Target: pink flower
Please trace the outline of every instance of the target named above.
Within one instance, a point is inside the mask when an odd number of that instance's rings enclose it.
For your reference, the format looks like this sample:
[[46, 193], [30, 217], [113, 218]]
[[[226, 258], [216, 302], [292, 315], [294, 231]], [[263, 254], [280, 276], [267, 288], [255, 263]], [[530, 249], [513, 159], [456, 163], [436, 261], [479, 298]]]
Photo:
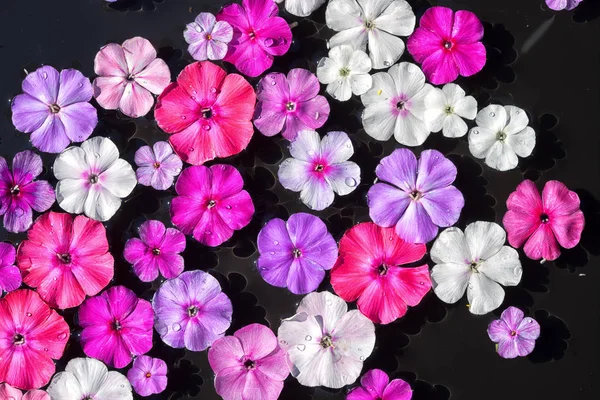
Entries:
[[79, 310], [79, 323], [83, 328], [81, 335], [81, 341], [84, 353], [88, 356], [98, 359], [115, 368], [123, 368], [131, 362], [133, 356], [142, 355], [149, 351], [152, 347], [152, 334], [154, 319], [154, 314], [149, 301], [137, 298], [134, 292], [122, 286], [115, 286], [108, 289], [98, 296], [87, 299], [81, 306]]
[[218, 246], [230, 238], [235, 230], [241, 229], [249, 223], [254, 213], [254, 205], [250, 196], [247, 191], [243, 190], [243, 180], [239, 172], [233, 166], [216, 164], [210, 167], [200, 166], [193, 166], [185, 169], [177, 181], [175, 188], [178, 196], [172, 199], [171, 214], [173, 224], [186, 234], [190, 234], [201, 243], [210, 246]]
[[19, 269], [14, 265], [16, 252], [12, 244], [0, 242], [0, 297], [5, 292], [9, 292], [15, 290], [21, 286], [22, 281]]
[[49, 212], [38, 218], [28, 234], [28, 238], [19, 245], [17, 257], [17, 264], [23, 276], [24, 283], [36, 289], [41, 298], [51, 306], [63, 309], [79, 306], [87, 296], [95, 295], [108, 285], [114, 274], [114, 260], [109, 251], [105, 228], [101, 223], [82, 216], [74, 217], [65, 213]]
[[481, 41], [484, 32], [483, 25], [474, 13], [462, 10], [455, 13], [450, 9], [445, 7], [431, 7], [425, 12], [420, 21], [420, 25], [409, 38], [407, 42], [408, 49], [416, 62], [421, 63], [423, 71], [429, 80], [434, 84], [445, 84], [453, 81], [459, 76], [470, 76], [480, 71], [486, 63], [486, 50]]
[[153, 358], [143, 355], [138, 357], [134, 360], [132, 368], [127, 372], [127, 378], [132, 385], [136, 393], [144, 397], [163, 392], [167, 385], [167, 364], [162, 360], [157, 358]]
[[284, 19], [278, 16], [278, 9], [273, 0], [242, 0], [242, 5], [233, 3], [226, 6], [217, 14], [217, 20], [228, 22], [233, 28], [233, 39], [229, 44], [229, 50], [224, 60], [233, 64], [242, 73], [251, 77], [255, 77], [261, 74], [272, 66], [274, 56], [282, 56], [288, 51], [291, 44], [292, 36], [290, 27]]
[[0, 399], [5, 400], [51, 400], [51, 399], [48, 393], [42, 390], [29, 390], [25, 395], [19, 390], [6, 383], [2, 383], [0, 386]]
[[273, 400], [278, 398], [283, 388], [283, 382], [289, 374], [289, 369], [286, 363], [286, 354], [279, 346], [277, 338], [271, 330], [265, 326], [256, 323], [244, 327], [235, 332], [233, 336], [226, 336], [215, 341], [209, 350], [208, 357], [210, 365], [216, 375], [215, 382], [216, 392], [225, 400], [250, 399]]
[[538, 322], [530, 317], [524, 317], [524, 313], [520, 309], [511, 306], [502, 312], [500, 319], [492, 321], [489, 325], [487, 331], [488, 335], [493, 342], [498, 343], [497, 348], [497, 352], [502, 358], [509, 359], [515, 358], [518, 356], [524, 357], [533, 352], [536, 340], [540, 335], [540, 326]]
[[165, 190], [173, 185], [174, 177], [178, 175], [181, 171], [182, 165], [181, 159], [174, 153], [172, 147], [166, 142], [160, 141], [151, 146], [144, 146], [138, 149], [135, 154], [135, 162], [139, 168], [136, 171], [136, 177], [139, 183], [145, 186], [151, 186], [157, 190]]
[[154, 280], [158, 277], [159, 271], [165, 278], [170, 279], [179, 275], [184, 270], [184, 262], [183, 258], [179, 253], [183, 252], [186, 246], [185, 236], [179, 231], [173, 228], [166, 228], [162, 222], [154, 220], [144, 222], [140, 227], [139, 232], [140, 238], [133, 238], [128, 240], [125, 246], [124, 253], [124, 258], [133, 265], [134, 272], [143, 282], [150, 282]]
[[232, 40], [233, 34], [233, 29], [230, 24], [224, 21], [216, 21], [214, 14], [203, 12], [196, 17], [194, 22], [187, 24], [184, 34], [184, 38], [189, 45], [188, 51], [195, 60], [202, 61], [209, 59], [212, 60], [220, 60], [224, 58], [227, 52], [228, 48], [227, 44]]
[[227, 74], [221, 67], [206, 61], [193, 63], [185, 67], [178, 77], [159, 97], [155, 111], [155, 117], [160, 128], [171, 135], [169, 140], [177, 154], [185, 161], [195, 166], [218, 157], [223, 158], [237, 154], [246, 148], [254, 132], [251, 120], [256, 99], [252, 86], [239, 74]]
[[0, 382], [5, 382], [15, 387], [26, 390], [39, 388], [47, 384], [55, 371], [55, 366], [53, 361], [61, 358], [70, 335], [69, 328], [63, 317], [49, 307], [39, 296], [35, 291], [22, 289], [12, 292], [0, 299]]
[[122, 45], [112, 43], [105, 46], [97, 53], [94, 62], [94, 69], [98, 77], [93, 81], [94, 96], [101, 107], [110, 110], [118, 109], [126, 115], [135, 118], [143, 116], [149, 112], [154, 103], [154, 98], [152, 94], [158, 95], [167, 87], [170, 81], [170, 70], [163, 60], [157, 58], [156, 50], [148, 40], [140, 37], [135, 37], [125, 41]]
[[534, 183], [529, 180], [525, 180], [517, 186], [516, 192], [511, 193], [507, 201], [508, 210], [503, 219], [503, 223], [508, 235], [508, 240], [512, 247], [519, 248], [524, 244], [524, 252], [530, 258], [536, 260], [541, 259], [551, 261], [557, 259], [560, 255], [559, 245], [568, 249], [575, 247], [579, 243], [585, 223], [584, 215], [580, 209], [580, 201], [578, 196], [575, 192], [571, 191], [562, 183], [558, 181], [548, 181], [545, 186], [541, 197]]
[[577, 7], [583, 0], [545, 0], [546, 3], [549, 8], [556, 11], [567, 10], [571, 10]]
[[412, 396], [412, 390], [409, 384], [405, 381], [401, 379], [395, 379], [390, 382], [388, 375], [383, 371], [379, 369], [371, 369], [361, 377], [361, 386], [353, 389], [347, 395], [346, 400], [411, 400]]

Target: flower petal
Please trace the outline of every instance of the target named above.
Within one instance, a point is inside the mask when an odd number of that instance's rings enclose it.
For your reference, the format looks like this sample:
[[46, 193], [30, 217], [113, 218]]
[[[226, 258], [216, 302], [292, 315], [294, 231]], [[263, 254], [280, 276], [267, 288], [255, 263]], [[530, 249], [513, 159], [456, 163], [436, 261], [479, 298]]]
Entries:
[[393, 379], [390, 383], [385, 390], [383, 394], [383, 399], [404, 400], [412, 400], [413, 392], [409, 384], [405, 381], [401, 379]]
[[157, 56], [156, 51], [152, 45], [147, 39], [140, 37], [134, 37], [123, 42], [122, 46], [129, 73], [133, 75], [136, 75], [145, 69]]
[[330, 183], [326, 180], [319, 176], [309, 175], [309, 177], [301, 191], [300, 196], [300, 200], [311, 209], [316, 211], [320, 211], [326, 208], [332, 204], [334, 199], [334, 191]]
[[386, 68], [398, 61], [405, 50], [405, 43], [398, 37], [379, 29], [372, 29], [368, 31], [368, 38], [369, 54], [372, 61], [372, 65], [373, 69], [381, 69]]
[[451, 262], [434, 265], [431, 273], [431, 277], [433, 289], [436, 295], [443, 301], [449, 304], [453, 304], [462, 298], [467, 289], [472, 272], [466, 264], [463, 263], [459, 264]]
[[[362, 118], [362, 123], [366, 133], [377, 140], [386, 141], [390, 139], [394, 133], [394, 129], [396, 125], [397, 118], [393, 114], [388, 103], [375, 103], [366, 106], [361, 118]], [[362, 98], [370, 93], [370, 91], [360, 97]]]
[[413, 32], [416, 20], [416, 18], [410, 5], [406, 2], [400, 2], [394, 1], [392, 2], [379, 2], [380, 5], [384, 7], [381, 11], [374, 14], [376, 17], [374, 21], [377, 28], [397, 36], [408, 36]]
[[74, 142], [81, 142], [89, 138], [97, 124], [98, 120], [96, 108], [86, 102], [82, 102], [67, 106], [62, 108], [58, 115], [65, 128], [65, 133], [70, 140]]
[[421, 18], [420, 23], [420, 27], [427, 29], [440, 35], [441, 37], [448, 38], [452, 37], [452, 30], [454, 22], [454, 13], [452, 9], [445, 7], [432, 7], [427, 9]]
[[477, 315], [482, 315], [494, 310], [500, 306], [504, 300], [505, 292], [499, 284], [488, 278], [485, 274], [479, 273], [472, 273], [467, 288], [467, 297], [470, 305], [469, 308], [470, 312]]
[[92, 86], [90, 80], [79, 71], [74, 69], [65, 69], [60, 72], [60, 86], [58, 90], [57, 103], [61, 108], [77, 103], [84, 102], [88, 102], [92, 98], [93, 92]]
[[18, 131], [29, 133], [35, 131], [41, 127], [50, 115], [49, 106], [28, 94], [24, 93], [18, 95], [13, 98], [11, 103], [12, 119], [13, 124]]
[[[383, 398], [383, 394], [386, 388], [390, 381], [388, 375], [383, 371], [379, 369], [372, 369], [362, 376], [361, 381], [360, 379], [361, 386], [378, 397]], [[369, 399], [373, 399], [370, 396]]]
[[418, 146], [424, 143], [430, 133], [423, 121], [411, 113], [407, 113], [404, 117], [401, 116], [396, 119], [396, 123], [394, 131], [394, 136], [397, 142], [406, 146]]
[[369, 217], [378, 225], [384, 227], [390, 227], [395, 226], [402, 216], [411, 201], [408, 193], [383, 183], [377, 183], [370, 188], [367, 195], [367, 199], [369, 208]]
[[426, 193], [432, 190], [446, 188], [455, 180], [457, 172], [456, 166], [440, 152], [436, 150], [425, 150], [421, 153], [418, 165], [418, 172], [416, 182], [416, 189], [423, 193]]
[[101, 48], [101, 49], [96, 55], [94, 61], [94, 72], [100, 77], [126, 77], [130, 73], [122, 46], [114, 43], [111, 43]]
[[294, 158], [288, 158], [281, 163], [278, 172], [278, 178], [282, 186], [287, 189], [296, 192], [302, 191], [306, 184], [309, 178], [309, 172], [310, 164], [304, 161], [301, 161]]
[[406, 62], [401, 62], [401, 63], [393, 65], [388, 72], [394, 81], [397, 95], [405, 96], [408, 100], [418, 94], [425, 86], [425, 76], [419, 67], [414, 64]]
[[391, 155], [383, 158], [376, 168], [376, 176], [383, 181], [388, 182], [396, 186], [406, 192], [411, 192], [416, 183], [417, 173], [417, 161], [416, 157], [412, 151], [408, 149], [396, 149]]
[[469, 150], [474, 157], [479, 159], [486, 158], [490, 152], [492, 147], [497, 143], [497, 137], [495, 132], [486, 128], [479, 127], [475, 127], [470, 130], [468, 137], [469, 146]]
[[540, 335], [540, 326], [537, 321], [530, 317], [527, 317], [522, 319], [516, 328], [520, 337], [525, 339], [536, 340]]
[[35, 147], [44, 152], [53, 153], [58, 153], [65, 149], [70, 144], [70, 140], [65, 131], [65, 127], [60, 118], [55, 114], [48, 117], [41, 126], [40, 128], [31, 133], [30, 139], [34, 147]]
[[519, 258], [518, 252], [514, 249], [508, 246], [503, 246], [500, 251], [482, 263], [478, 268], [479, 272], [484, 274], [489, 278], [499, 283], [504, 286], [515, 286], [520, 282], [523, 272]]
[[461, 211], [464, 206], [464, 198], [461, 192], [453, 186], [447, 186], [447, 187], [430, 191], [421, 199], [421, 203], [431, 219], [433, 223], [441, 227], [447, 227], [453, 225], [458, 221]]
[[411, 243], [426, 243], [434, 239], [438, 232], [438, 228], [432, 221], [426, 210], [420, 202], [411, 201], [411, 202], [403, 215], [397, 224], [395, 229], [397, 234], [404, 240]]
[[129, 163], [122, 159], [117, 159], [109, 168], [99, 175], [99, 183], [114, 196], [122, 198], [128, 196], [133, 190], [137, 183], [135, 173]]
[[455, 44], [452, 51], [454, 61], [457, 66], [461, 76], [469, 77], [482, 70], [486, 62], [486, 50], [484, 45], [480, 42], [469, 44]]
[[465, 230], [465, 240], [471, 255], [469, 261], [483, 260], [487, 260], [498, 253], [502, 248], [506, 240], [506, 234], [503, 228], [498, 224], [491, 222], [478, 221], [468, 225]]
[[346, 161], [336, 164], [330, 165], [325, 178], [335, 193], [341, 196], [346, 195], [354, 191], [360, 183], [360, 174], [361, 172], [359, 166], [355, 163], [350, 161]]
[[164, 60], [160, 59], [154, 59], [152, 62], [136, 75], [135, 82], [155, 95], [160, 95], [170, 82], [170, 72], [168, 67]]
[[115, 110], [119, 108], [119, 105], [127, 84], [127, 82], [124, 77], [118, 76], [99, 76], [94, 79], [93, 85], [94, 89], [94, 96], [101, 107], [108, 110]]
[[48, 105], [56, 104], [60, 85], [60, 76], [58, 71], [51, 66], [46, 65], [39, 68], [35, 71], [28, 74], [22, 82], [22, 88], [24, 92]]
[[325, 14], [326, 23], [329, 28], [335, 31], [344, 31], [355, 27], [359, 27], [361, 18], [363, 18], [363, 10], [356, 0], [330, 0], [327, 6]]
[[482, 23], [474, 13], [464, 10], [459, 10], [454, 14], [454, 18], [452, 32], [452, 38], [458, 43], [473, 43], [479, 41], [483, 38], [484, 30]]
[[303, 102], [308, 101], [314, 98], [318, 95], [320, 88], [317, 78], [308, 70], [300, 68], [293, 68], [287, 75], [287, 80], [289, 87], [289, 94], [291, 99], [294, 99], [298, 102]]
[[154, 98], [150, 92], [134, 81], [126, 84], [121, 98], [119, 104], [119, 108], [124, 114], [133, 118], [142, 117], [148, 113], [154, 103]]
[[322, 316], [322, 322], [323, 330], [327, 332], [332, 332], [338, 323], [338, 321], [348, 312], [347, 304], [339, 297], [329, 292], [325, 291], [321, 292], [314, 292], [307, 295], [302, 299], [297, 309], [297, 313], [305, 313], [310, 316]]
[[485, 163], [492, 168], [496, 169], [500, 171], [505, 171], [510, 170], [514, 168], [518, 165], [518, 160], [517, 156], [515, 152], [510, 145], [506, 142], [496, 141], [492, 146], [487, 154], [485, 159]]
[[560, 250], [557, 242], [551, 227], [546, 224], [540, 224], [536, 231], [532, 235], [525, 244], [524, 249], [525, 254], [530, 258], [534, 260], [544, 259], [550, 261], [557, 259], [560, 254]]

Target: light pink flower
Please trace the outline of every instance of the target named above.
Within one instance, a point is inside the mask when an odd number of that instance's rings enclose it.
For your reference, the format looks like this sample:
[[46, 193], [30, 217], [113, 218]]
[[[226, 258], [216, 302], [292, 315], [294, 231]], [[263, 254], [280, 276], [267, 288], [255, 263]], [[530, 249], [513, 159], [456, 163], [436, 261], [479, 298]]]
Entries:
[[7, 383], [2, 383], [0, 386], [0, 399], [5, 400], [51, 400], [51, 399], [48, 393], [42, 390], [30, 390], [24, 394], [18, 389], [13, 387]]

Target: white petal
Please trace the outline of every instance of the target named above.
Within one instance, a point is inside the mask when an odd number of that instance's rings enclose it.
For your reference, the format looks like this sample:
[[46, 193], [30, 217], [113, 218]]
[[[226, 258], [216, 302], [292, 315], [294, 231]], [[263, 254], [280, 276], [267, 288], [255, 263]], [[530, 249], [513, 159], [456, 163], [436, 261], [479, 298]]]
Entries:
[[353, 94], [357, 95], [361, 95], [365, 93], [372, 88], [373, 80], [371, 75], [367, 74], [353, 74], [349, 77], [350, 85]]
[[406, 62], [402, 62], [391, 67], [388, 72], [393, 79], [396, 89], [396, 94], [403, 95], [410, 99], [425, 87], [425, 76], [419, 67], [414, 64]]
[[373, 84], [371, 89], [361, 96], [361, 100], [364, 106], [367, 107], [372, 104], [379, 103], [377, 104], [384, 103], [389, 107], [390, 102], [397, 94], [393, 78], [386, 72], [380, 72], [373, 75]]
[[376, 337], [374, 324], [358, 310], [350, 310], [341, 317], [331, 333], [335, 338], [334, 344], [344, 357], [352, 358], [357, 361], [362, 361], [369, 357], [373, 351]]
[[333, 48], [334, 47], [344, 45], [348, 45], [357, 50], [366, 51], [367, 46], [368, 36], [364, 28], [362, 27], [356, 27], [350, 29], [344, 30], [334, 35], [329, 41], [329, 46]]
[[484, 274], [489, 278], [498, 283], [504, 286], [515, 286], [520, 282], [522, 275], [522, 268], [517, 251], [511, 247], [507, 246], [503, 246], [500, 251], [484, 262], [478, 268], [479, 272]]
[[443, 135], [446, 137], [454, 138], [463, 136], [468, 132], [468, 127], [466, 123], [458, 115], [454, 114], [450, 114], [443, 122]]
[[78, 147], [69, 147], [56, 157], [53, 167], [53, 173], [58, 180], [69, 179], [81, 179], [85, 172], [89, 170], [86, 158], [85, 151]]
[[428, 129], [432, 132], [439, 132], [443, 128], [445, 119], [448, 115], [446, 111], [447, 106], [448, 106], [444, 92], [440, 89], [436, 88], [432, 88], [424, 98], [424, 106], [425, 110], [423, 114], [423, 119]]
[[[277, 333], [279, 342], [281, 348], [287, 351], [298, 344], [306, 342], [310, 342], [314, 339], [317, 340], [323, 333], [322, 328], [315, 317], [303, 312], [295, 315], [282, 321]], [[309, 340], [305, 339], [309, 336]]]
[[102, 400], [116, 399], [123, 400], [133, 400], [132, 388], [127, 378], [122, 374], [116, 371], [109, 371], [105, 378], [101, 388], [97, 393], [95, 398]]
[[81, 147], [85, 152], [88, 163], [92, 169], [98, 173], [102, 172], [109, 168], [119, 157], [118, 148], [110, 139], [97, 136], [82, 142]]
[[481, 273], [473, 273], [468, 284], [467, 291], [467, 297], [470, 305], [469, 309], [471, 313], [478, 315], [482, 315], [494, 310], [500, 306], [504, 299], [505, 293], [500, 285]]
[[348, 160], [354, 153], [354, 149], [351, 140], [345, 132], [339, 131], [333, 131], [326, 134], [323, 138], [320, 145], [320, 155], [325, 158], [328, 164], [337, 164]]
[[105, 189], [100, 186], [97, 186], [89, 191], [88, 195], [84, 204], [84, 214], [90, 218], [100, 221], [107, 221], [114, 215], [121, 205], [121, 199], [115, 196], [106, 189]]
[[77, 179], [63, 179], [58, 182], [56, 188], [56, 196], [59, 206], [64, 210], [70, 213], [79, 214], [83, 212], [89, 189], [86, 186], [87, 184], [85, 180]]
[[300, 193], [300, 200], [311, 209], [317, 211], [323, 210], [332, 204], [335, 196], [333, 189], [328, 181], [314, 176], [309, 176], [309, 180]]
[[476, 158], [482, 159], [486, 157], [490, 151], [493, 145], [497, 143], [497, 137], [496, 133], [486, 128], [483, 128], [478, 126], [471, 129], [468, 136], [469, 145], [469, 149], [472, 155]]
[[66, 372], [60, 372], [55, 374], [47, 389], [48, 394], [51, 396], [51, 399], [61, 399], [67, 400], [74, 399], [78, 400], [84, 398], [84, 396], [90, 393], [86, 388], [82, 388], [78, 379], [72, 373]]
[[394, 133], [397, 117], [393, 115], [389, 105], [386, 101], [385, 103], [375, 103], [366, 107], [362, 115], [362, 122], [366, 133], [377, 140], [384, 141], [388, 140]]
[[369, 56], [364, 51], [358, 50], [354, 50], [351, 57], [350, 61], [348, 65], [352, 74], [365, 74], [369, 72], [372, 68], [372, 62]]
[[[319, 81], [324, 84], [329, 84], [340, 78], [340, 72], [341, 66], [337, 62], [330, 58], [324, 57], [320, 59], [320, 60], [317, 66], [316, 74]], [[338, 46], [337, 48], [342, 46]]]
[[348, 67], [350, 64], [353, 56], [354, 50], [352, 46], [344, 44], [345, 45], [336, 46], [332, 48], [329, 52], [329, 57], [337, 63], [341, 67]]
[[297, 313], [305, 312], [309, 315], [318, 315], [322, 316], [323, 322], [324, 332], [331, 332], [334, 328], [338, 321], [347, 311], [347, 305], [345, 301], [339, 297], [327, 291], [322, 292], [314, 292], [305, 296], [300, 303], [297, 309]]
[[496, 142], [490, 149], [485, 159], [485, 163], [492, 168], [496, 169], [500, 171], [505, 171], [510, 170], [514, 168], [518, 165], [518, 160], [517, 156], [515, 152], [509, 144], [505, 142], [496, 141]]
[[532, 152], [535, 146], [536, 142], [535, 131], [530, 127], [526, 127], [525, 129], [515, 134], [508, 134], [506, 141], [519, 157], [528, 157]]
[[441, 232], [431, 248], [431, 260], [437, 264], [449, 263], [462, 264], [467, 264], [470, 260], [470, 253], [465, 240], [463, 232], [458, 227], [450, 227]]
[[308, 16], [322, 5], [324, 4], [326, 0], [286, 0], [285, 4], [285, 8], [290, 14], [302, 17]]
[[513, 106], [504, 106], [508, 116], [507, 125], [503, 131], [508, 135], [515, 134], [525, 129], [529, 123], [529, 120], [526, 113], [520, 108]]
[[409, 112], [405, 117], [400, 116], [397, 118], [394, 133], [395, 139], [401, 144], [408, 146], [418, 146], [424, 143], [430, 133], [423, 121]]
[[476, 118], [477, 112], [477, 102], [473, 96], [467, 96], [454, 104], [453, 109], [454, 107], [454, 113], [465, 119], [472, 120]]
[[410, 112], [418, 118], [422, 120], [424, 119], [424, 114], [426, 110], [425, 99], [429, 93], [434, 88], [429, 84], [425, 84], [421, 89], [410, 98], [409, 102], [406, 107]]
[[137, 183], [136, 175], [130, 164], [122, 159], [118, 159], [107, 169], [99, 175], [99, 183], [110, 192], [114, 195], [122, 198], [128, 196], [134, 189]]
[[506, 233], [501, 226], [493, 222], [478, 221], [468, 225], [465, 229], [465, 240], [471, 256], [470, 261], [487, 260], [500, 251], [506, 240]]
[[300, 192], [306, 184], [308, 180], [307, 171], [310, 166], [307, 162], [292, 158], [288, 158], [281, 163], [278, 172], [278, 178], [283, 187], [294, 192]]
[[470, 277], [472, 273], [469, 267], [464, 264], [445, 263], [436, 265], [432, 268], [431, 275], [433, 289], [436, 295], [443, 301], [449, 304], [453, 304], [462, 298], [469, 282]]
[[372, 61], [372, 67], [375, 69], [380, 69], [387, 68], [399, 60], [405, 49], [405, 43], [398, 37], [379, 29], [371, 29], [368, 33], [368, 42], [369, 54]]
[[493, 104], [486, 107], [479, 112], [476, 117], [476, 122], [479, 127], [486, 128], [495, 134], [499, 132], [503, 131], [506, 126], [508, 117], [505, 108], [502, 106]]
[[377, 28], [398, 36], [408, 36], [413, 33], [415, 25], [416, 18], [410, 5], [404, 0], [389, 1], [371, 1], [371, 3], [379, 3], [390, 4], [376, 18], [374, 22]]
[[466, 94], [464, 90], [458, 85], [453, 83], [447, 84], [441, 89], [445, 96], [447, 105], [453, 107], [457, 104], [463, 99], [464, 99]]
[[330, 0], [327, 6], [325, 15], [327, 27], [335, 31], [341, 31], [356, 27], [363, 26], [361, 21], [363, 14], [361, 8], [355, 0]]
[[290, 154], [296, 159], [310, 162], [319, 154], [321, 142], [320, 136], [316, 131], [308, 130], [299, 132], [295, 140], [290, 145]]
[[101, 388], [106, 375], [108, 371], [107, 367], [101, 361], [90, 358], [76, 358], [69, 361], [65, 369], [66, 372], [72, 374], [79, 382], [82, 389], [90, 394], [94, 394]]
[[332, 82], [327, 86], [326, 91], [330, 94], [332, 98], [341, 101], [346, 101], [350, 99], [352, 95], [352, 91], [348, 77], [340, 77]]

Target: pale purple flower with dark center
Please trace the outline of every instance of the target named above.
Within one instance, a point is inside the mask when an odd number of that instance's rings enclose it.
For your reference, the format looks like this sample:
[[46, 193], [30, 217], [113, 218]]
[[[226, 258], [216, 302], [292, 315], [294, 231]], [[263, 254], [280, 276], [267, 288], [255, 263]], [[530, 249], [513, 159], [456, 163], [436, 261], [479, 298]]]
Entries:
[[259, 254], [257, 265], [260, 273], [264, 280], [273, 286], [286, 287], [294, 294], [305, 294], [316, 290], [325, 276], [325, 270], [330, 270], [335, 264], [338, 252], [336, 242], [319, 217], [305, 213], [298, 213], [290, 216], [287, 222], [277, 218], [270, 220], [259, 232], [257, 241]]
[[538, 322], [530, 317], [524, 317], [524, 313], [520, 309], [511, 306], [502, 312], [500, 319], [492, 321], [489, 325], [487, 331], [490, 338], [493, 342], [498, 343], [497, 348], [497, 352], [501, 357], [509, 359], [526, 356], [534, 350], [536, 340], [540, 335], [540, 326]]
[[184, 38], [189, 45], [188, 51], [194, 59], [199, 61], [212, 60], [220, 60], [224, 58], [227, 53], [228, 47], [228, 43], [233, 39], [233, 28], [227, 21], [216, 21], [214, 14], [203, 12], [196, 17], [194, 22], [187, 24], [184, 34]]
[[24, 151], [16, 154], [13, 159], [11, 172], [5, 159], [0, 156], [0, 216], [4, 215], [3, 224], [7, 231], [15, 233], [26, 231], [32, 224], [32, 209], [38, 212], [43, 212], [49, 209], [54, 202], [55, 196], [52, 186], [46, 181], [33, 181], [41, 173], [43, 168], [41, 157], [31, 151]]
[[127, 372], [127, 378], [133, 387], [136, 393], [144, 397], [163, 392], [166, 388], [167, 384], [167, 365], [162, 359], [154, 358], [144, 355], [138, 357], [134, 360], [132, 368]]
[[545, 2], [549, 8], [556, 11], [567, 10], [572, 10], [578, 6], [583, 0], [546, 0]]
[[405, 381], [401, 379], [395, 379], [390, 382], [389, 376], [383, 371], [379, 369], [372, 369], [365, 373], [361, 378], [361, 386], [355, 388], [348, 393], [346, 400], [411, 400], [412, 396], [412, 390], [409, 384]]
[[154, 220], [150, 220], [145, 222], [140, 226], [139, 231], [140, 238], [132, 238], [128, 240], [125, 246], [123, 255], [126, 260], [133, 265], [134, 272], [143, 282], [150, 282], [156, 279], [159, 273], [167, 279], [175, 278], [184, 270], [184, 262], [183, 258], [180, 254], [186, 248], [186, 242], [185, 235], [178, 230], [173, 228], [166, 228], [162, 222]]
[[370, 188], [367, 196], [370, 218], [381, 227], [394, 227], [399, 237], [410, 243], [427, 243], [436, 237], [439, 227], [448, 227], [456, 223], [464, 204], [464, 197], [458, 189], [451, 185], [456, 178], [457, 170], [453, 163], [436, 150], [425, 150], [418, 161], [413, 152], [407, 149], [397, 149], [390, 156], [384, 157], [376, 168], [376, 174], [381, 183], [377, 183]]
[[11, 101], [12, 121], [16, 129], [22, 132], [31, 133], [31, 141], [33, 146], [44, 152], [53, 153], [58, 153], [65, 149], [71, 142], [82, 142], [90, 136], [96, 126], [98, 121], [96, 109], [89, 102], [94, 94], [90, 80], [79, 71], [74, 69], [66, 69], [59, 72], [51, 66], [44, 66], [28, 74], [22, 83], [23, 94], [18, 95]]
[[16, 251], [12, 244], [0, 242], [0, 297], [5, 292], [9, 292], [15, 290], [21, 286], [22, 280], [19, 268], [15, 265]]
[[212, 275], [200, 270], [186, 271], [174, 279], [165, 281], [156, 292], [153, 299], [153, 307], [156, 315], [155, 327], [164, 343], [175, 348], [185, 348], [192, 351], [202, 351], [211, 346], [214, 341], [224, 336], [232, 321], [232, 305], [230, 299], [222, 291], [219, 283]]
[[136, 176], [139, 183], [145, 186], [150, 186], [157, 190], [167, 190], [173, 183], [174, 179], [181, 171], [183, 163], [181, 159], [174, 153], [172, 148], [168, 142], [160, 141], [151, 146], [144, 146], [138, 149], [135, 154], [135, 162], [139, 168], [136, 171]]

